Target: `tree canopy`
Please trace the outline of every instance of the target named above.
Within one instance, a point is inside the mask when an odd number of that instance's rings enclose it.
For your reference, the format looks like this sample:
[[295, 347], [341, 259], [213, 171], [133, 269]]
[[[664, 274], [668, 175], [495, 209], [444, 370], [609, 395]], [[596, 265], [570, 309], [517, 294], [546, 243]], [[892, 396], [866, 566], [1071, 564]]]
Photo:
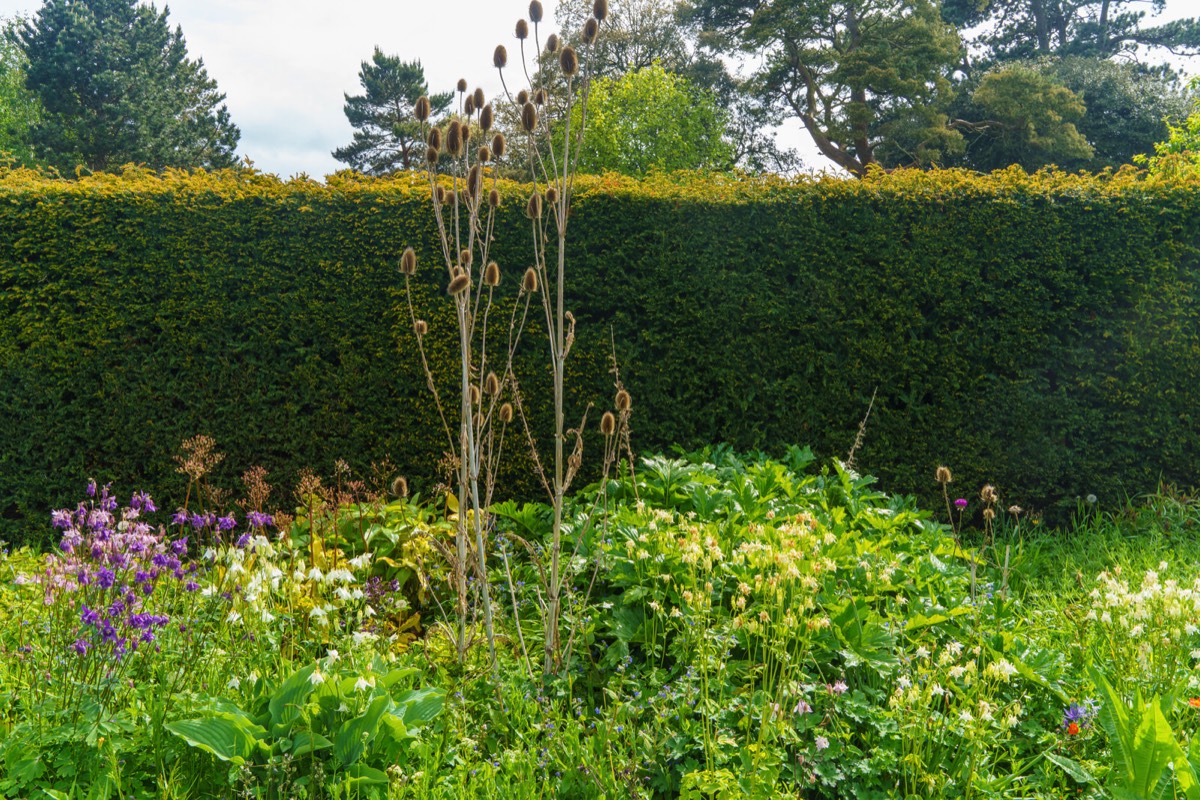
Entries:
[[4, 24], [0, 40], [0, 161], [7, 161], [23, 166], [34, 166], [37, 162], [30, 139], [30, 130], [39, 120], [42, 114], [40, 101], [25, 87], [27, 59], [12, 37], [21, 20], [13, 20]]

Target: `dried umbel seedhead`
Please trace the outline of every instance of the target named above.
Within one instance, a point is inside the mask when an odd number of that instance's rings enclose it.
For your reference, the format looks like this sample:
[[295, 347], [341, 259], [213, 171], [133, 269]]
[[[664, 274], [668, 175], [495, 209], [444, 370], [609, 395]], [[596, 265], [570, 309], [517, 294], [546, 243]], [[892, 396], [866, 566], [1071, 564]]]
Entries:
[[479, 390], [473, 383], [470, 387], [470, 397], [471, 405], [475, 406], [479, 405], [480, 401], [480, 395]]
[[489, 287], [494, 288], [499, 284], [501, 276], [498, 264], [494, 261], [488, 263], [483, 276], [484, 283]]
[[616, 430], [616, 418], [612, 412], [607, 411], [601, 416], [600, 427], [601, 433], [606, 437], [612, 437]]
[[568, 46], [563, 48], [559, 58], [560, 66], [564, 74], [569, 77], [577, 75], [579, 67], [578, 57], [573, 47]]
[[507, 49], [502, 45], [498, 45], [495, 49], [493, 57], [494, 66], [498, 69], [504, 69], [507, 63]]
[[991, 505], [998, 501], [998, 495], [993, 485], [988, 484], [983, 487], [980, 493], [981, 500], [986, 504]]
[[431, 104], [428, 96], [420, 96], [415, 104], [413, 112], [416, 119], [421, 122], [427, 121], [431, 113]]
[[545, 44], [545, 49], [547, 53], [552, 54], [558, 50], [559, 44], [559, 37], [555, 34], [551, 34], [548, 38]]
[[939, 466], [936, 470], [935, 475], [935, 479], [938, 483], [943, 485], [951, 483], [953, 479], [952, 474], [949, 468], [944, 466]]
[[474, 91], [473, 98], [476, 109], [480, 109], [484, 108], [486, 101], [484, 91], [481, 87], [477, 87]]
[[545, 105], [547, 101], [547, 92], [543, 89], [539, 89], [535, 91], [533, 98], [533, 102], [536, 106], [540, 107]]
[[442, 137], [441, 130], [435, 127], [430, 130], [427, 139], [427, 144], [432, 148], [436, 150], [440, 150], [442, 143]]
[[522, 281], [522, 291], [531, 294], [538, 292], [538, 276], [534, 267], [528, 267], [524, 275]]
[[494, 209], [498, 209], [501, 205], [502, 199], [498, 189], [493, 189], [489, 192], [488, 201], [489, 206]]
[[528, 91], [524, 90], [520, 90], [517, 95], [516, 99], [516, 103], [518, 106], [522, 106], [528, 102], [530, 97]]
[[628, 391], [621, 389], [616, 395], [614, 405], [618, 412], [625, 413], [631, 409], [631, 397]]
[[557, 188], [553, 186], [547, 188], [545, 195], [546, 202], [552, 205], [557, 204], [559, 196]]
[[513, 418], [513, 406], [509, 403], [504, 403], [500, 409], [499, 415], [502, 423], [507, 424], [511, 422]]
[[460, 78], [457, 83], [457, 91], [461, 93], [466, 91], [468, 86], [467, 82], [464, 78]]
[[505, 155], [506, 149], [506, 139], [502, 133], [497, 133], [493, 138], [491, 148], [493, 153], [496, 158], [501, 158]]
[[585, 23], [581, 35], [584, 43], [589, 45], [594, 44], [598, 36], [599, 24], [595, 18], [589, 18]]
[[465, 268], [470, 267], [473, 262], [473, 254], [471, 250], [463, 247], [459, 254], [459, 264]]
[[488, 163], [491, 159], [491, 150], [485, 145], [478, 147], [477, 154], [477, 159], [479, 163]]
[[532, 0], [529, 7], [529, 18], [532, 23], [536, 24], [541, 22], [543, 17], [543, 8], [542, 3], [537, 0]]
[[500, 380], [494, 372], [489, 372], [485, 380], [484, 388], [486, 393], [490, 396], [494, 396], [500, 392]]
[[486, 132], [490, 131], [494, 123], [494, 113], [491, 105], [487, 103], [482, 109], [480, 115], [480, 126], [483, 131]]
[[391, 484], [391, 492], [393, 496], [400, 498], [406, 498], [409, 492], [408, 485], [406, 478], [402, 476], [398, 476]]
[[521, 119], [522, 129], [528, 133], [534, 132], [537, 126], [538, 118], [537, 112], [534, 104], [530, 102], [526, 102], [522, 107], [521, 114]]
[[460, 157], [463, 145], [462, 126], [458, 120], [452, 120], [447, 128], [446, 143], [446, 150], [451, 157]]
[[524, 40], [528, 37], [529, 31], [528, 23], [523, 18], [517, 21], [515, 28], [515, 35], [518, 40]]
[[604, 21], [608, 14], [608, 4], [607, 0], [595, 0], [593, 7], [593, 16], [599, 21]]
[[535, 191], [530, 197], [527, 204], [527, 216], [531, 219], [538, 219], [542, 216], [543, 204], [542, 196]]
[[426, 321], [422, 319], [417, 319], [414, 323], [414, 332], [418, 337], [422, 337], [428, 333], [428, 325]]
[[403, 251], [400, 262], [400, 269], [403, 274], [407, 276], [415, 275], [417, 263], [417, 257], [415, 251], [412, 247], [408, 247]]
[[464, 271], [459, 271], [452, 279], [449, 284], [447, 290], [450, 295], [456, 297], [463, 294], [469, 288], [471, 281], [469, 276]]
[[479, 164], [475, 164], [470, 168], [467, 178], [467, 186], [468, 192], [472, 199], [477, 199], [480, 195], [482, 184], [482, 168]]
[[464, 102], [463, 110], [465, 115], [470, 116], [474, 114], [475, 110], [475, 103], [472, 95], [468, 95]]

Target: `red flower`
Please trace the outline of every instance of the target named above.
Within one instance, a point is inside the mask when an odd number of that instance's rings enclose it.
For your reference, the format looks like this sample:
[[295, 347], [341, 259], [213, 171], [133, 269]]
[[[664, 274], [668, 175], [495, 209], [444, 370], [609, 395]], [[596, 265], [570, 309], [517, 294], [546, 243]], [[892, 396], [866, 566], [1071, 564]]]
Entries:
[[1074, 722], [1068, 724], [1066, 729], [1068, 734], [1072, 736], [1078, 735], [1080, 731], [1080, 727], [1078, 723]]

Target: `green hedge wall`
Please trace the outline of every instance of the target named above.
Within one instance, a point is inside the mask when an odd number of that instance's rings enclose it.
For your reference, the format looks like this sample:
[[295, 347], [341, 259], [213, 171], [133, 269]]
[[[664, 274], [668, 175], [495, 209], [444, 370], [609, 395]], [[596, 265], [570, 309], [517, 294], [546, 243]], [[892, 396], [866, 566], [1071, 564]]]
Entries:
[[[857, 463], [892, 492], [932, 493], [935, 466], [951, 465], [960, 494], [995, 481], [1007, 502], [1051, 510], [1092, 492], [1107, 501], [1154, 488], [1157, 480], [1195, 483], [1200, 443], [1194, 416], [1200, 408], [1199, 185], [1151, 182], [1132, 174], [1101, 177], [943, 172], [880, 174], [863, 181], [785, 181], [673, 176], [638, 182], [611, 176], [581, 180], [569, 247], [569, 306], [580, 321], [570, 391], [575, 417], [587, 402], [611, 403], [610, 334], [635, 403], [634, 442], [641, 449], [720, 442], [777, 452], [790, 443], [811, 444], [820, 455], [846, 455], [873, 391], [879, 392]], [[452, 324], [435, 261], [433, 220], [418, 177], [373, 180], [342, 173], [321, 184], [238, 173], [156, 175], [134, 171], [67, 182], [18, 171], [0, 174], [0, 537], [43, 526], [47, 509], [72, 502], [88, 477], [155, 492], [167, 507], [180, 501], [185, 482], [171, 459], [184, 437], [206, 432], [227, 455], [220, 479], [234, 486], [240, 470], [261, 463], [283, 487], [306, 465], [327, 472], [340, 457], [362, 472], [386, 456], [419, 487], [431, 488], [444, 444], [415, 354], [396, 265], [400, 250], [411, 243], [422, 257], [417, 303], [442, 342], [434, 361], [452, 360]], [[530, 259], [522, 188], [508, 184], [495, 247], [509, 293]], [[532, 334], [523, 348], [521, 375], [540, 419], [546, 420], [546, 346]], [[534, 490], [524, 450], [510, 441], [509, 485], [524, 494]]]

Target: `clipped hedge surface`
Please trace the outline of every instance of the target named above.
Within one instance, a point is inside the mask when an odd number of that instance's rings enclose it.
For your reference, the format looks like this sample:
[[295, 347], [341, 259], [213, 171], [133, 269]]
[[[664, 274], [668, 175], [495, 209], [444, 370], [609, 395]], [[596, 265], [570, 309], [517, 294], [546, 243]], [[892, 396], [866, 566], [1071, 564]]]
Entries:
[[[822, 455], [846, 455], [875, 388], [879, 394], [856, 462], [892, 492], [931, 493], [934, 466], [950, 464], [962, 495], [986, 480], [997, 484], [1007, 502], [1048, 509], [1092, 492], [1105, 499], [1152, 489], [1159, 478], [1192, 485], [1200, 449], [1194, 416], [1200, 407], [1199, 185], [1150, 182], [1131, 174], [1103, 177], [943, 172], [876, 175], [865, 181], [779, 181], [671, 175], [640, 182], [609, 176], [580, 179], [569, 247], [569, 304], [580, 324], [569, 380], [575, 420], [587, 402], [610, 404], [609, 331], [636, 406], [635, 445], [647, 449], [721, 442], [778, 452], [788, 443], [809, 443]], [[260, 463], [285, 487], [305, 465], [327, 473], [339, 457], [363, 472], [386, 455], [421, 488], [431, 489], [444, 444], [414, 349], [395, 262], [406, 244], [419, 252], [418, 305], [444, 343], [432, 356], [452, 376], [453, 330], [423, 181], [411, 175], [382, 181], [339, 173], [323, 185], [241, 173], [155, 175], [132, 170], [68, 183], [17, 171], [0, 175], [0, 536], [12, 537], [51, 508], [72, 502], [88, 476], [155, 492], [167, 506], [180, 502], [185, 483], [172, 458], [183, 438], [205, 432], [228, 454], [220, 478], [233, 487], [241, 470]], [[508, 184], [494, 251], [511, 295], [530, 248], [522, 188]], [[545, 345], [533, 333], [524, 342], [520, 374], [543, 431], [549, 430]], [[526, 452], [513, 440], [508, 478], [521, 494], [534, 491]]]

